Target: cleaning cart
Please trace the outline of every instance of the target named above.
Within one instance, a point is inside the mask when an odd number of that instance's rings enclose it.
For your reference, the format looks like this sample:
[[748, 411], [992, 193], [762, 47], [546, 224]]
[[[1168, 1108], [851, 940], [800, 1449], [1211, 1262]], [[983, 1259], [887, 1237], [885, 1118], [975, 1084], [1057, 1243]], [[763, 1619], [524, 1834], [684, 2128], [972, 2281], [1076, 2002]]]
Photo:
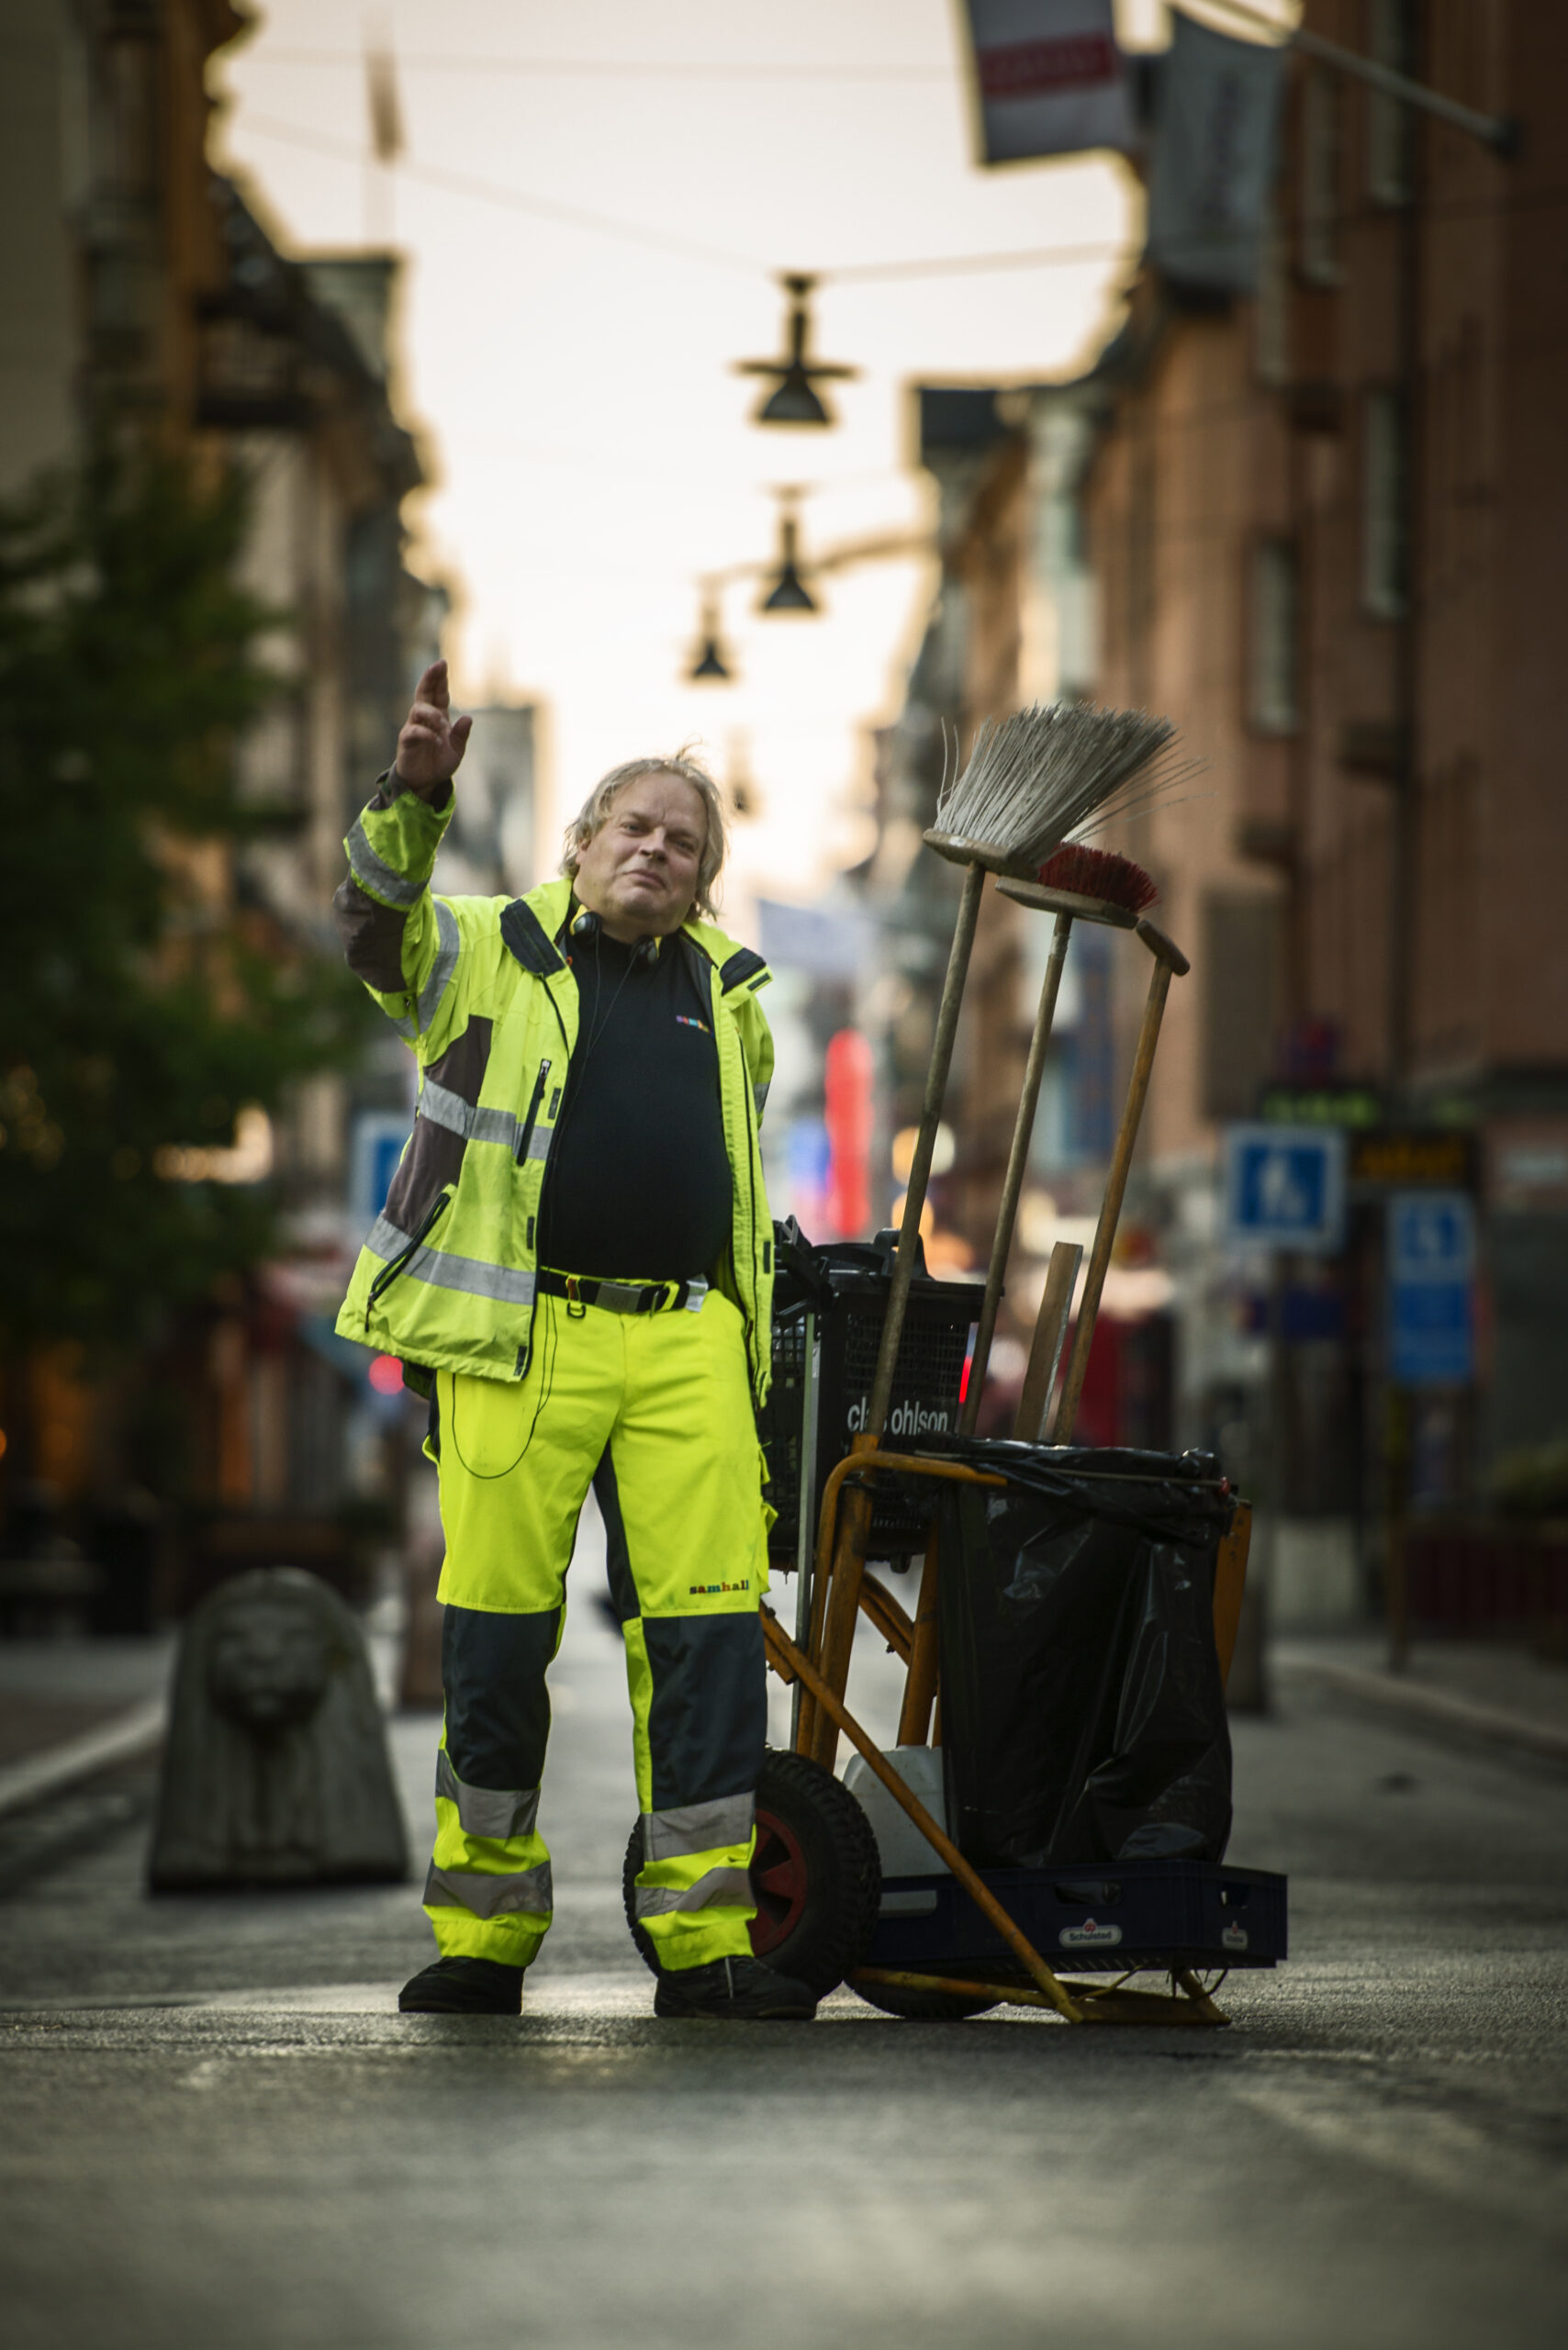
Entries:
[[[963, 2017], [1000, 2004], [1046, 2008], [1069, 2023], [1224, 2024], [1206, 1974], [1273, 1965], [1287, 1950], [1284, 1879], [1224, 1863], [1230, 1774], [1223, 1695], [1245, 1584], [1250, 1513], [1209, 1457], [1084, 1451], [1071, 1438], [1170, 984], [1190, 968], [1179, 948], [1141, 912], [1153, 885], [1126, 860], [1075, 847], [1039, 858], [1040, 824], [965, 826], [964, 809], [995, 817], [1001, 781], [1016, 798], [1017, 746], [1002, 728], [983, 738], [982, 789], [950, 794], [926, 843], [965, 872], [900, 1232], [862, 1247], [814, 1252], [781, 1230], [774, 1391], [765, 1433], [797, 1567], [793, 1635], [764, 1606], [767, 1663], [793, 1691], [790, 1751], [768, 1755], [757, 1793], [754, 1949], [822, 1993], [844, 1980], [873, 2005], [910, 2017]], [[1013, 1439], [982, 1441], [974, 1433], [1060, 978], [1072, 927], [1085, 921], [1128, 934], [1148, 957], [1148, 992], [1092, 1247], [1052, 1251]], [[984, 1293], [926, 1275], [918, 1231], [982, 890], [988, 881], [1057, 925], [1030, 1047]], [[881, 1751], [847, 1706], [852, 1648], [863, 1616], [905, 1667], [896, 1745]], [[1025, 712], [1010, 727], [1063, 733], [1165, 729], [1136, 713]], [[904, 1561], [924, 1559], [913, 1616], [868, 1561]], [[1070, 1645], [1094, 1670], [1058, 1671]], [[855, 1750], [842, 1781], [834, 1774], [841, 1739]], [[636, 1837], [627, 1853], [628, 1897], [641, 1855]]]

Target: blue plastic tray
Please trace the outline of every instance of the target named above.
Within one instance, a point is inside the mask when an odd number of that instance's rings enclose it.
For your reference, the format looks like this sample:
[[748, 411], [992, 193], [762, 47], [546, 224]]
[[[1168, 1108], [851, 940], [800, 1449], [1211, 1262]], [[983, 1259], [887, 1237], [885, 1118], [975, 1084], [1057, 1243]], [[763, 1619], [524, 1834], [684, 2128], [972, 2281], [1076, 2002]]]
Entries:
[[[982, 1872], [982, 1877], [1047, 1964], [1063, 1972], [1121, 1972], [1131, 1966], [1212, 1968], [1271, 1967], [1287, 1956], [1287, 1881], [1282, 1874], [1202, 1862], [1144, 1859]], [[1017, 1965], [1003, 1942], [950, 1874], [886, 1878], [880, 1917], [864, 1964], [915, 1971], [952, 1971], [969, 1965]]]

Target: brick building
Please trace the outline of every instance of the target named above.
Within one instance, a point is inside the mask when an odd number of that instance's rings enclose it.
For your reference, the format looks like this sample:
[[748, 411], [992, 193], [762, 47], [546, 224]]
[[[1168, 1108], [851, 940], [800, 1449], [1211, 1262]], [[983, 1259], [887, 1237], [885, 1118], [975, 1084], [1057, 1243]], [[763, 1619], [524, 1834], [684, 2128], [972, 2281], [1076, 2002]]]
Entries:
[[[244, 584], [288, 619], [266, 642], [286, 688], [240, 747], [243, 789], [267, 822], [243, 851], [185, 847], [194, 886], [217, 910], [236, 908], [280, 956], [334, 949], [328, 911], [348, 822], [388, 755], [418, 668], [433, 655], [445, 599], [406, 568], [404, 502], [424, 476], [414, 438], [400, 420], [395, 358], [399, 260], [383, 252], [294, 258], [281, 252], [252, 202], [209, 164], [207, 62], [247, 21], [227, 0], [17, 0], [5, 11], [0, 154], [6, 332], [0, 352], [0, 494], [17, 494], [44, 468], [69, 465], [96, 432], [147, 441], [245, 471], [252, 491]], [[288, 1209], [295, 1254], [222, 1301], [178, 1342], [196, 1500], [233, 1506], [329, 1510], [351, 1480], [352, 1366], [331, 1356], [321, 1320], [342, 1286], [348, 1137], [355, 1107], [403, 1106], [409, 1087], [400, 1048], [395, 1039], [351, 1081], [334, 1074], [303, 1085], [288, 1114], [234, 1158], [252, 1175], [269, 1165]], [[63, 1359], [39, 1369], [49, 1390], [41, 1472], [76, 1504], [124, 1480], [116, 1396], [75, 1383]]]
[[[1215, 1244], [1219, 1126], [1253, 1113], [1270, 1080], [1313, 1091], [1363, 1082], [1366, 1112], [1392, 1129], [1450, 1134], [1474, 1173], [1481, 1220], [1480, 1350], [1474, 1392], [1417, 1399], [1414, 1437], [1417, 1500], [1464, 1501], [1502, 1453], [1562, 1434], [1568, 1424], [1568, 946], [1550, 901], [1568, 843], [1568, 809], [1556, 777], [1557, 553], [1568, 518], [1568, 260], [1556, 158], [1568, 104], [1568, 17], [1518, 0], [1306, 0], [1305, 27], [1522, 129], [1510, 156], [1297, 52], [1288, 62], [1274, 202], [1256, 297], [1223, 300], [1139, 273], [1119, 333], [1080, 381], [1001, 396], [1009, 417], [969, 480], [950, 570], [971, 614], [984, 609], [984, 582], [1014, 576], [1014, 700], [1063, 691], [1168, 712], [1203, 767], [1187, 793], [1114, 836], [1161, 884], [1162, 920], [1193, 957], [1193, 979], [1172, 990], [1130, 1213], [1173, 1281], [1178, 1316], [1176, 1433], [1222, 1440], [1243, 1467], [1258, 1419], [1262, 1349], [1245, 1326], [1259, 1303]], [[1287, 1508], [1341, 1528], [1339, 1588], [1361, 1587], [1350, 1528], [1375, 1516], [1383, 1478], [1382, 1199], [1359, 1193], [1347, 1258], [1293, 1271]], [[1029, 1010], [1022, 965], [1013, 1004], [993, 1013], [979, 1056], [1001, 1068]], [[1010, 635], [991, 620], [955, 662], [1004, 708], [1006, 678], [980, 645]], [[1115, 1000], [1119, 1069], [1125, 1068], [1140, 982], [1131, 964]]]

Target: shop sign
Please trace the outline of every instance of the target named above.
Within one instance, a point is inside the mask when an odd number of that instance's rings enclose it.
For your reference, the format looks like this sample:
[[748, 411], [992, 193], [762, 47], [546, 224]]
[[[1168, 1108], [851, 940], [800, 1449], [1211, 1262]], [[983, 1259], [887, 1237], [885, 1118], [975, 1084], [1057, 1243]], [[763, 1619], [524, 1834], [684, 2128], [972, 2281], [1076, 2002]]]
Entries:
[[1476, 1141], [1473, 1128], [1387, 1128], [1352, 1132], [1349, 1138], [1349, 1181], [1352, 1185], [1378, 1189], [1437, 1188], [1472, 1190], [1475, 1185]]

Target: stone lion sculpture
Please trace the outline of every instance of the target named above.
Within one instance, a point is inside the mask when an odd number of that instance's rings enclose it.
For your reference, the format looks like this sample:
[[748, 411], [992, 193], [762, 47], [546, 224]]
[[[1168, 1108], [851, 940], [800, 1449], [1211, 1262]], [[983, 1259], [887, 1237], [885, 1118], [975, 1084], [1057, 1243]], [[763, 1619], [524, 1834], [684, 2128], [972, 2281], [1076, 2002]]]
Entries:
[[320, 1579], [296, 1568], [277, 1567], [250, 1571], [222, 1584], [191, 1615], [181, 1643], [151, 1853], [149, 1879], [153, 1891], [225, 1886], [401, 1880], [409, 1868], [404, 1826], [391, 1775], [383, 1725], [361, 1633], [345, 1604]]

